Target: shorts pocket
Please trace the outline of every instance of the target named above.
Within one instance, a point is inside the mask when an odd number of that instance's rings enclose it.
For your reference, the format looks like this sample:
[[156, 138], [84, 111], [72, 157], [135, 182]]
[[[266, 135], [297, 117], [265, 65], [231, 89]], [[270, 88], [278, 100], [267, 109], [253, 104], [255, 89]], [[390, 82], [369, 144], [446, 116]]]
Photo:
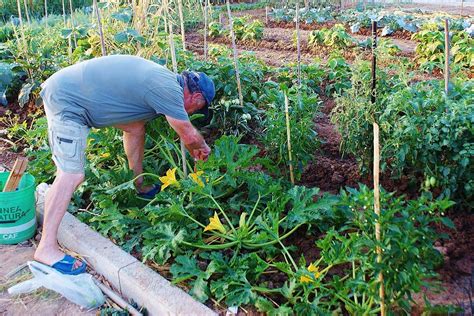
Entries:
[[54, 137], [54, 148], [55, 146], [54, 154], [62, 158], [73, 158], [77, 155], [78, 140], [69, 136], [58, 134], [56, 134], [52, 137]]

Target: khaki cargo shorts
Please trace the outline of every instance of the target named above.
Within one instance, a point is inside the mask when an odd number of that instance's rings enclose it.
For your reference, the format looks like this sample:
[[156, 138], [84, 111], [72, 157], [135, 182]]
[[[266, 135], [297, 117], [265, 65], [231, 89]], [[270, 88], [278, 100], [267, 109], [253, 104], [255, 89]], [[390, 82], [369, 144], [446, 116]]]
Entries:
[[89, 127], [70, 120], [62, 120], [59, 115], [55, 115], [44, 105], [48, 123], [48, 133], [49, 143], [52, 154], [52, 158], [56, 165], [56, 167], [64, 172], [71, 173], [84, 173], [85, 163], [85, 151], [87, 144], [87, 139], [90, 129]]

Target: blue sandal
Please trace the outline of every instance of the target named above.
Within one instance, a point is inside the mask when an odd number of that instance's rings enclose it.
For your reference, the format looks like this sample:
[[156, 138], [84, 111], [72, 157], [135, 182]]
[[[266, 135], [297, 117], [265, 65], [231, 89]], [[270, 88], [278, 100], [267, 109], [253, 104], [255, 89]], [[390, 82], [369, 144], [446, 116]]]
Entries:
[[154, 198], [156, 194], [160, 192], [161, 190], [161, 184], [155, 184], [152, 189], [147, 192], [141, 193], [136, 194], [141, 198], [148, 199], [150, 200]]
[[[77, 275], [85, 272], [86, 270], [86, 263], [77, 259], [69, 255], [65, 255], [63, 259], [57, 262], [51, 266], [51, 267], [64, 274], [69, 275]], [[77, 260], [81, 262], [80, 266], [76, 268], [74, 268], [74, 264], [75, 264]]]

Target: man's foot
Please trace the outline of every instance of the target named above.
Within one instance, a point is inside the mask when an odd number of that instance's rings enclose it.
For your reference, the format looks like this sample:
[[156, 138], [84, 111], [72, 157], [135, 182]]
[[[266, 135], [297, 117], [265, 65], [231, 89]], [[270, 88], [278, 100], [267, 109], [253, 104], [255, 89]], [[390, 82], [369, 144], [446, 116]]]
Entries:
[[159, 193], [161, 190], [161, 186], [160, 184], [156, 184], [150, 187], [147, 187], [143, 189], [138, 191], [138, 196], [145, 199], [153, 199], [157, 193]]
[[[58, 249], [53, 248], [46, 250], [42, 248], [38, 247], [34, 255], [34, 260], [44, 264], [52, 267], [65, 274], [78, 274], [84, 272], [86, 267], [86, 264], [80, 260], [74, 258], [65, 254]], [[59, 266], [59, 268], [56, 267]]]
[[[85, 272], [87, 267], [85, 263], [80, 260], [73, 257], [69, 255], [65, 255], [62, 260], [59, 261], [52, 265], [51, 267], [64, 274], [69, 275], [77, 275]], [[80, 263], [79, 267], [76, 267], [78, 263]]]

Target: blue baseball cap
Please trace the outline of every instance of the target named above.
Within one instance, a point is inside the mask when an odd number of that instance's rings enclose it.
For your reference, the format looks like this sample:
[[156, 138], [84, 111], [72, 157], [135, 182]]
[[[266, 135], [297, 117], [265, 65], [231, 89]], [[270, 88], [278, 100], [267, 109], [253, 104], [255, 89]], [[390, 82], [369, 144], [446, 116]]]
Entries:
[[203, 114], [206, 120], [210, 119], [209, 107], [215, 96], [215, 86], [213, 80], [203, 72], [186, 71], [182, 73], [188, 78], [188, 87], [191, 92], [200, 92], [204, 98], [206, 102], [205, 106], [201, 109], [195, 112], [195, 113], [199, 114]]
[[198, 83], [200, 90], [206, 101], [206, 105], [209, 106], [214, 98], [215, 96], [215, 86], [213, 80], [204, 73], [202, 72], [198, 72], [198, 79], [199, 77]]

